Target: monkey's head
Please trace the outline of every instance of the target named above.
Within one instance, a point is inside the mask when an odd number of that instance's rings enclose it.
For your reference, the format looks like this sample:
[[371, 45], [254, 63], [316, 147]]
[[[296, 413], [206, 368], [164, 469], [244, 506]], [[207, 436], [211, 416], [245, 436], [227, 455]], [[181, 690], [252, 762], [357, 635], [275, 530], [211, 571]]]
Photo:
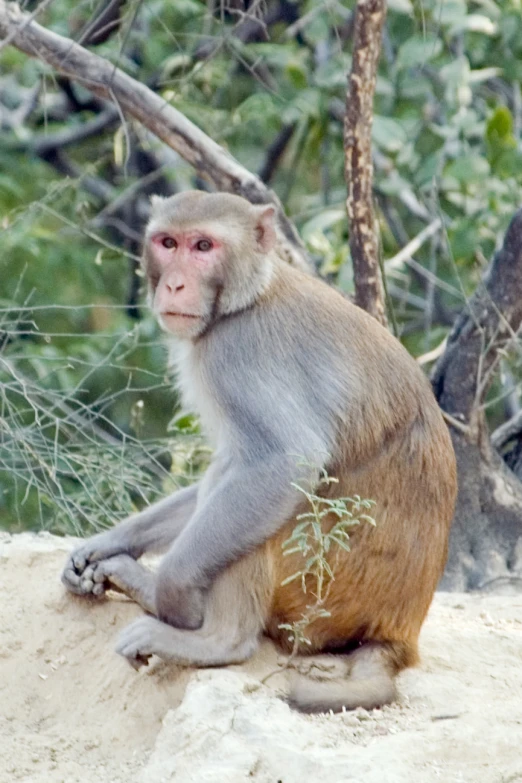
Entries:
[[254, 206], [243, 198], [225, 193], [210, 194], [199, 191], [189, 191], [166, 199], [152, 197], [152, 213], [145, 235], [143, 263], [149, 285], [152, 307], [164, 329], [180, 338], [195, 339], [204, 334], [223, 317], [250, 307], [268, 287], [273, 272], [273, 257], [271, 253], [276, 241], [274, 206]]

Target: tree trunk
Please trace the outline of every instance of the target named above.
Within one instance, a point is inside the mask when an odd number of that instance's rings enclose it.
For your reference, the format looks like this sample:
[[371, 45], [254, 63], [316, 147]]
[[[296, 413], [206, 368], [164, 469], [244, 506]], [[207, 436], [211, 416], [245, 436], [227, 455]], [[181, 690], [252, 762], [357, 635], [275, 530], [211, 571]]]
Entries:
[[442, 584], [445, 589], [460, 590], [487, 588], [522, 587], [522, 483], [507, 466], [491, 443], [484, 414], [483, 401], [502, 357], [508, 349], [515, 347], [522, 322], [522, 209], [514, 215], [507, 232], [502, 249], [497, 253], [465, 310], [459, 317], [448, 339], [446, 350], [433, 371], [433, 387], [438, 400], [449, 421], [458, 464], [459, 491], [446, 572]]
[[383, 284], [379, 264], [379, 248], [373, 209], [373, 170], [371, 144], [371, 135], [373, 120], [373, 102], [382, 31], [386, 12], [386, 0], [358, 0], [355, 12], [352, 68], [349, 75], [344, 132], [345, 166], [345, 176], [347, 187], [347, 209], [350, 232], [350, 247], [354, 273], [355, 303], [375, 317], [381, 324], [386, 325], [386, 319]]

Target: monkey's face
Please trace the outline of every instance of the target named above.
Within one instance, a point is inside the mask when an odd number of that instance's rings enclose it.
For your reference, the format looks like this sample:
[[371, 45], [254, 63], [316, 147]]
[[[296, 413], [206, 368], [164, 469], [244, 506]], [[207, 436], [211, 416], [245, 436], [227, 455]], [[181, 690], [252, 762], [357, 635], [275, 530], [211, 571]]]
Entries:
[[151, 287], [153, 309], [161, 325], [167, 331], [181, 338], [196, 338], [206, 330], [214, 317], [223, 283], [223, 270], [226, 253], [224, 242], [216, 234], [202, 228], [181, 230], [173, 226], [167, 231], [154, 232], [149, 238], [147, 252], [147, 270]]
[[270, 206], [257, 207], [242, 198], [228, 194], [209, 194], [194, 191], [180, 194], [164, 200], [154, 196], [152, 203], [152, 215], [145, 238], [143, 262], [150, 288], [152, 307], [162, 327], [168, 332], [184, 339], [195, 339], [206, 333], [222, 317], [246, 308], [253, 304], [269, 284], [272, 272], [272, 263], [268, 257], [275, 243], [274, 207]]

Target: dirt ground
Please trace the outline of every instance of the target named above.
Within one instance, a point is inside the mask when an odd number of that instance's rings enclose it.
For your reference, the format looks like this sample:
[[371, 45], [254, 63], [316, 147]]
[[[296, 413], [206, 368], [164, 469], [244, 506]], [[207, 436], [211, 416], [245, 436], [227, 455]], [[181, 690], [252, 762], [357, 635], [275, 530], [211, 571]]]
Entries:
[[3, 533], [0, 542], [0, 783], [23, 781], [38, 783], [189, 783], [307, 783], [312, 781], [382, 783], [522, 783], [522, 596], [437, 594], [421, 637], [422, 666], [400, 675], [400, 703], [380, 710], [311, 717], [294, 713], [277, 697], [285, 683], [281, 674], [261, 685], [260, 678], [277, 669], [278, 653], [268, 641], [247, 665], [201, 671], [186, 670], [158, 663], [136, 674], [113, 650], [118, 631], [141, 611], [122, 597], [94, 603], [66, 595], [58, 577], [72, 540], [26, 534], [11, 537]]

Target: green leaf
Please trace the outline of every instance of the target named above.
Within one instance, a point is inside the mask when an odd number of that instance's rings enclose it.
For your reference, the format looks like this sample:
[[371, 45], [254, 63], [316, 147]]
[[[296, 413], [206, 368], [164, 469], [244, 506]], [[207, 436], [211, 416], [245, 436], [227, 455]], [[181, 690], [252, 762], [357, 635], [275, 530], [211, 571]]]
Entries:
[[397, 152], [407, 142], [407, 135], [402, 125], [396, 120], [375, 114], [374, 118], [372, 132], [372, 139], [381, 148], [389, 152]]
[[199, 421], [197, 417], [192, 414], [188, 414], [182, 413], [182, 414], [175, 416], [169, 423], [167, 427], [167, 432], [191, 433], [195, 433], [199, 432]]
[[387, 4], [389, 9], [394, 12], [402, 14], [413, 15], [413, 6], [410, 0], [388, 0]]
[[316, 70], [314, 74], [314, 84], [323, 90], [331, 90], [335, 88], [346, 88], [347, 76], [351, 66], [351, 59], [347, 54], [340, 57], [330, 58], [320, 65]]
[[302, 62], [298, 60], [292, 60], [285, 66], [285, 72], [291, 84], [297, 89], [304, 89], [308, 83], [308, 73]]
[[465, 183], [480, 181], [490, 174], [490, 165], [486, 159], [476, 154], [469, 154], [461, 157], [454, 161], [445, 168], [445, 176], [454, 177], [458, 182]]
[[467, 14], [454, 22], [451, 27], [450, 32], [453, 36], [467, 30], [491, 36], [495, 35], [498, 31], [498, 26], [487, 16], [480, 14]]
[[201, 3], [196, 0], [176, 0], [175, 9], [177, 14], [184, 17], [197, 17], [202, 15], [207, 11]]
[[463, 219], [455, 224], [450, 232], [451, 244], [452, 250], [456, 260], [472, 258], [478, 246], [478, 241], [475, 220], [467, 219]]
[[489, 143], [496, 143], [500, 141], [504, 141], [514, 139], [513, 132], [513, 117], [508, 107], [504, 106], [498, 106], [488, 120], [486, 128], [486, 138]]
[[436, 12], [437, 19], [440, 24], [446, 26], [454, 24], [466, 17], [467, 12], [467, 8], [465, 0], [444, 0], [437, 8]]
[[275, 105], [273, 97], [269, 94], [265, 93], [254, 93], [246, 98], [237, 108], [234, 114], [234, 121], [246, 122], [250, 121], [259, 122], [260, 118], [266, 123], [279, 117], [280, 113], [280, 109]]
[[423, 65], [434, 59], [442, 52], [443, 44], [441, 39], [437, 37], [428, 35], [424, 37], [422, 36], [414, 35], [405, 42], [400, 48], [397, 56], [396, 65], [399, 70], [409, 68], [416, 66]]
[[325, 209], [303, 224], [301, 231], [304, 241], [308, 241], [311, 236], [317, 233], [323, 233], [327, 230], [339, 224], [344, 224], [347, 219], [345, 209]]

